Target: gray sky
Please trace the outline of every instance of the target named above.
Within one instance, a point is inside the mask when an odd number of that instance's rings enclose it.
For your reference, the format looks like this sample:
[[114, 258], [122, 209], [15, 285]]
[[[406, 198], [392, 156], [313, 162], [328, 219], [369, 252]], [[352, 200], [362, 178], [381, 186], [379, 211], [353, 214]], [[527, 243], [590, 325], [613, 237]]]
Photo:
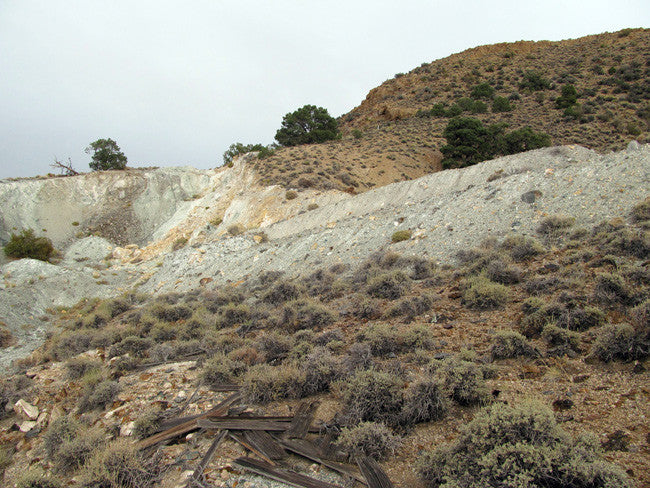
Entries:
[[647, 0], [587, 1], [482, 1], [284, 0], [249, 1], [85, 0], [0, 0], [0, 177], [47, 174], [55, 157], [65, 161], [69, 157], [77, 170], [87, 171], [90, 158], [83, 149], [95, 139], [111, 137], [120, 145], [131, 166], [165, 166], [188, 165], [206, 169], [222, 164], [222, 154], [232, 142], [271, 143], [284, 115], [308, 103], [326, 107], [334, 117], [347, 112], [364, 100], [367, 92], [395, 74], [474, 46], [517, 40], [558, 40], [632, 27], [649, 27], [650, 11]]

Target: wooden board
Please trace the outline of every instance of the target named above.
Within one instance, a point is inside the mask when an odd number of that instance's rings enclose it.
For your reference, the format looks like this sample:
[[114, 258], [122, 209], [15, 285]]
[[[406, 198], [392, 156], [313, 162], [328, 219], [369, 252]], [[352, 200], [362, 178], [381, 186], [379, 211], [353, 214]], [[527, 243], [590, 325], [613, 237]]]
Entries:
[[359, 456], [356, 460], [360, 470], [366, 479], [369, 488], [393, 488], [393, 485], [387, 475], [378, 463], [372, 458], [365, 456]]
[[247, 470], [274, 480], [286, 483], [299, 488], [340, 488], [339, 486], [318, 480], [314, 478], [287, 470], [281, 470], [268, 463], [247, 457], [241, 457], [234, 460], [233, 464]]
[[220, 444], [225, 437], [228, 431], [222, 431], [214, 440], [210, 447], [200, 462], [195, 469], [187, 484], [186, 483], [186, 488], [189, 488], [195, 485], [203, 479], [203, 472], [211, 460]]
[[311, 402], [302, 402], [298, 408], [294, 417], [291, 423], [291, 427], [287, 431], [285, 435], [288, 438], [304, 438], [308, 432], [314, 419], [319, 404], [316, 400]]
[[223, 429], [232, 430], [252, 430], [284, 432], [289, 428], [290, 422], [272, 420], [241, 417], [229, 417], [227, 418], [217, 418], [209, 419], [201, 418], [194, 421], [198, 427], [210, 430], [219, 430]]

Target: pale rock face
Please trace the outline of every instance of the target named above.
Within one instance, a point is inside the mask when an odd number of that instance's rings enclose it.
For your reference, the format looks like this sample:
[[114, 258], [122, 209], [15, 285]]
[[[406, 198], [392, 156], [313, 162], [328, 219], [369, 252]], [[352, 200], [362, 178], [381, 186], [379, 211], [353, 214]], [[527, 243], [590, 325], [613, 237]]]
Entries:
[[38, 407], [30, 404], [24, 400], [20, 399], [15, 403], [14, 408], [14, 412], [22, 418], [28, 420], [37, 420], [39, 416], [39, 411]]

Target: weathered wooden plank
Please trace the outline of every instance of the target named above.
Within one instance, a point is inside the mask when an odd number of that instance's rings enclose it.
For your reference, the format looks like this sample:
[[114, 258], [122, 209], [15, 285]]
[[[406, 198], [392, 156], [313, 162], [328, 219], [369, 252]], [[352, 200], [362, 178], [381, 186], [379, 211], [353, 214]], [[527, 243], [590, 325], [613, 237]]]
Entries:
[[240, 418], [236, 417], [231, 417], [227, 418], [214, 418], [209, 420], [204, 418], [200, 418], [195, 421], [198, 426], [205, 429], [213, 430], [217, 429], [240, 430], [255, 430], [283, 432], [289, 428], [290, 423], [285, 421], [278, 421], [263, 419]]
[[218, 447], [227, 434], [227, 431], [221, 431], [218, 435], [214, 440], [210, 447], [204, 456], [195, 469], [187, 484], [186, 483], [186, 488], [190, 488], [195, 485], [199, 482], [203, 480], [203, 473], [207, 466], [210, 462], [216, 451]]
[[393, 488], [393, 485], [387, 475], [378, 463], [372, 458], [365, 456], [359, 456], [356, 460], [358, 466], [361, 472], [367, 480], [367, 484], [369, 488]]
[[315, 462], [323, 465], [333, 470], [345, 475], [353, 478], [362, 483], [366, 484], [366, 480], [357, 470], [350, 466], [327, 459], [323, 450], [315, 444], [305, 439], [280, 439], [280, 444], [287, 450]]
[[274, 480], [286, 483], [299, 488], [340, 488], [339, 486], [322, 481], [291, 471], [278, 469], [268, 463], [251, 458], [245, 457], [241, 457], [234, 460], [233, 464], [247, 470]]
[[231, 438], [238, 443], [261, 458], [266, 462], [273, 466], [277, 465], [273, 460], [266, 456], [264, 452], [259, 451], [256, 446], [252, 445], [245, 437], [241, 431], [228, 431]]
[[214, 417], [225, 414], [232, 405], [241, 399], [240, 392], [235, 392], [206, 413], [161, 432], [142, 440], [136, 444], [136, 449], [143, 449], [184, 434], [198, 428], [197, 421], [200, 418]]
[[287, 453], [281, 445], [266, 431], [258, 431], [248, 430], [242, 432], [248, 442], [262, 452], [269, 458], [273, 460], [281, 460], [287, 457]]
[[292, 421], [291, 427], [287, 431], [285, 435], [288, 438], [304, 438], [310, 429], [320, 402], [316, 401], [309, 402], [303, 402], [300, 404]]

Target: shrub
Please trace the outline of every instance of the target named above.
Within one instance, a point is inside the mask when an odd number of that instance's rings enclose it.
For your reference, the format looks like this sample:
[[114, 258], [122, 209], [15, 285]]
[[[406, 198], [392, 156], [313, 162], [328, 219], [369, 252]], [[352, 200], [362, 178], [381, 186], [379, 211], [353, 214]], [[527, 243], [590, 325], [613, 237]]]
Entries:
[[363, 136], [363, 132], [359, 129], [353, 129], [352, 131], [352, 135], [354, 139], [361, 139]]
[[287, 200], [291, 200], [296, 199], [298, 195], [296, 191], [292, 190], [288, 190], [290, 191], [286, 191], [285, 195], [285, 199]]
[[327, 307], [315, 301], [306, 299], [291, 302], [283, 307], [282, 326], [292, 331], [303, 329], [308, 329], [317, 330], [332, 324], [337, 318], [336, 314]]
[[15, 484], [16, 488], [61, 488], [63, 485], [60, 480], [54, 477], [47, 476], [41, 468], [31, 468], [21, 475]]
[[281, 304], [285, 302], [298, 299], [302, 295], [302, 290], [296, 283], [284, 280], [278, 282], [267, 292], [263, 295], [262, 300], [267, 303], [275, 305]]
[[176, 304], [167, 304], [156, 302], [150, 309], [151, 313], [158, 319], [168, 322], [176, 322], [180, 320], [188, 319], [192, 315], [193, 311], [189, 306], [182, 304], [174, 305]]
[[410, 230], [400, 230], [393, 233], [391, 239], [392, 242], [395, 243], [411, 239], [412, 234]]
[[9, 329], [5, 328], [3, 324], [1, 322], [0, 325], [0, 348], [5, 348], [11, 345], [14, 341], [13, 336], [11, 333]]
[[541, 335], [548, 343], [554, 346], [563, 346], [568, 347], [573, 350], [577, 350], [580, 342], [580, 334], [557, 326], [552, 324], [548, 324], [543, 327]]
[[124, 439], [120, 439], [97, 451], [87, 463], [79, 478], [80, 484], [83, 488], [99, 487], [106, 488], [147, 488], [155, 486], [160, 481], [162, 472], [159, 455], [150, 456], [146, 459], [136, 450], [136, 446]]
[[572, 105], [576, 104], [578, 98], [576, 89], [573, 85], [569, 84], [565, 84], [561, 90], [561, 96], [555, 100], [555, 104], [558, 109], [565, 109], [572, 106]]
[[200, 378], [204, 384], [210, 387], [218, 387], [227, 384], [231, 384], [235, 383], [238, 376], [245, 371], [246, 366], [243, 362], [231, 359], [222, 353], [212, 357], [206, 361], [200, 374]]
[[373, 364], [372, 355], [372, 351], [369, 344], [365, 343], [354, 343], [349, 348], [347, 354], [343, 359], [343, 367], [350, 374], [360, 370], [367, 370], [371, 368]]
[[498, 154], [514, 154], [550, 146], [551, 140], [548, 134], [540, 132], [536, 132], [530, 127], [526, 126], [515, 130], [504, 135], [501, 141], [497, 141], [500, 146]]
[[422, 295], [402, 299], [388, 311], [387, 315], [390, 317], [404, 316], [406, 321], [409, 322], [417, 316], [422, 314], [430, 310], [433, 304], [433, 298], [429, 295]]
[[493, 309], [504, 305], [508, 299], [510, 292], [507, 286], [492, 282], [484, 276], [480, 275], [469, 279], [466, 284], [467, 286], [463, 294], [462, 300], [464, 304], [471, 308], [480, 310]]
[[91, 169], [95, 171], [102, 170], [122, 170], [126, 168], [127, 160], [126, 156], [122, 153], [119, 147], [115, 141], [110, 139], [99, 139], [90, 144], [85, 150], [86, 154], [92, 154], [89, 165]]
[[458, 357], [450, 357], [442, 361], [438, 362], [432, 364], [436, 380], [441, 383], [452, 399], [461, 405], [466, 406], [480, 404], [487, 402], [489, 398], [489, 393], [485, 383], [483, 373], [479, 367], [472, 362], [464, 360]]
[[219, 319], [219, 327], [225, 328], [237, 326], [248, 322], [251, 318], [251, 312], [249, 307], [244, 304], [229, 304], [221, 308]]
[[480, 411], [468, 425], [464, 426], [456, 442], [438, 447], [419, 459], [419, 471], [427, 486], [438, 487], [478, 486], [497, 487], [547, 487], [556, 486], [594, 488], [604, 487], [619, 488], [631, 488], [631, 483], [620, 469], [600, 458], [600, 447], [594, 437], [581, 437], [575, 440], [558, 426], [551, 409], [535, 401], [526, 401], [516, 406], [496, 404]]
[[406, 391], [404, 397], [404, 403], [401, 415], [401, 424], [406, 425], [410, 425], [442, 419], [446, 416], [449, 408], [449, 402], [446, 396], [443, 385], [437, 381], [429, 379], [417, 381], [410, 385]]
[[338, 447], [349, 454], [350, 457], [362, 455], [371, 457], [377, 460], [383, 459], [389, 455], [393, 455], [400, 444], [400, 438], [394, 434], [387, 426], [381, 423], [369, 422], [363, 422], [352, 428], [343, 428], [340, 436], [337, 442]]
[[512, 107], [509, 98], [498, 96], [493, 99], [492, 107], [492, 111], [495, 113], [507, 112], [512, 111]]
[[120, 390], [119, 384], [115, 381], [109, 380], [105, 380], [98, 382], [90, 382], [85, 385], [82, 396], [79, 401], [78, 407], [81, 412], [85, 412], [96, 409], [103, 409], [112, 402], [119, 392]]
[[556, 236], [564, 232], [574, 224], [575, 220], [573, 217], [569, 217], [556, 215], [552, 215], [543, 219], [537, 227], [537, 233], [544, 236]]
[[275, 367], [265, 364], [252, 366], [244, 376], [241, 389], [243, 400], [247, 402], [262, 404], [277, 400], [301, 398], [303, 395], [305, 384], [305, 374], [293, 365], [284, 365]]
[[30, 258], [44, 261], [48, 261], [54, 252], [54, 248], [51, 240], [45, 237], [37, 237], [32, 229], [23, 229], [20, 234], [11, 234], [10, 240], [4, 248], [4, 252], [7, 257], [19, 259], [24, 258]]
[[65, 365], [68, 379], [73, 380], [79, 379], [91, 370], [97, 370], [101, 368], [101, 362], [98, 360], [85, 357], [80, 357], [68, 360]]
[[544, 251], [544, 249], [539, 242], [532, 238], [519, 235], [513, 235], [506, 238], [501, 245], [501, 248], [506, 250], [513, 260], [518, 261], [523, 261], [540, 254]]
[[402, 347], [401, 339], [397, 330], [389, 324], [383, 323], [379, 323], [370, 325], [361, 331], [357, 340], [368, 344], [373, 354], [379, 356], [384, 356], [393, 353], [399, 352]]
[[622, 278], [618, 275], [606, 273], [598, 275], [594, 289], [593, 294], [595, 300], [601, 303], [609, 305], [628, 303], [629, 298], [629, 294], [626, 286]]
[[237, 236], [243, 234], [246, 230], [245, 226], [241, 224], [237, 223], [236, 224], [230, 225], [227, 230], [229, 234], [233, 236]]
[[306, 105], [294, 112], [286, 114], [283, 119], [281, 128], [276, 133], [275, 138], [280, 145], [285, 146], [291, 146], [314, 143], [321, 143], [329, 140], [333, 140], [340, 137], [337, 120], [329, 115], [327, 109], [310, 105]]
[[307, 355], [301, 364], [301, 368], [305, 374], [304, 394], [309, 395], [328, 390], [331, 384], [343, 375], [342, 366], [340, 359], [336, 357], [326, 348], [320, 347], [314, 349], [311, 353]]
[[64, 441], [59, 447], [56, 454], [53, 458], [53, 465], [56, 472], [61, 473], [68, 473], [76, 470], [85, 464], [90, 458], [95, 450], [104, 445], [105, 433], [98, 428], [87, 429], [81, 429], [74, 438]]
[[523, 272], [519, 267], [510, 265], [498, 258], [489, 262], [485, 269], [485, 276], [491, 281], [505, 285], [509, 285], [519, 283], [522, 278]]
[[473, 87], [471, 91], [471, 97], [475, 99], [482, 99], [480, 98], [488, 99], [492, 99], [496, 90], [488, 83], [484, 82]]
[[634, 206], [631, 212], [631, 217], [634, 222], [647, 222], [650, 218], [650, 197], [645, 199], [645, 200]]
[[72, 441], [77, 435], [80, 429], [79, 424], [70, 416], [63, 416], [56, 419], [49, 424], [48, 428], [43, 437], [43, 445], [46, 455], [50, 460], [54, 459], [60, 448], [63, 444]]
[[113, 357], [121, 356], [127, 354], [131, 354], [132, 356], [140, 358], [146, 356], [146, 351], [154, 345], [154, 341], [150, 338], [143, 338], [135, 336], [128, 336], [118, 343], [110, 347], [107, 352], [107, 356], [112, 358]]
[[164, 418], [162, 411], [157, 407], [151, 407], [140, 414], [136, 421], [135, 421], [133, 433], [136, 438], [143, 439], [151, 436], [159, 431], [161, 423]]
[[630, 313], [632, 324], [638, 329], [644, 331], [650, 331], [650, 299], [647, 299], [632, 309]]
[[539, 72], [533, 71], [527, 71], [524, 75], [522, 80], [519, 85], [519, 89], [528, 89], [532, 91], [536, 91], [547, 90], [551, 88], [551, 83], [547, 79], [543, 78]]
[[524, 336], [514, 331], [498, 331], [494, 337], [490, 348], [490, 352], [493, 358], [498, 359], [502, 359], [520, 357], [531, 357], [535, 355], [535, 349]]
[[384, 273], [371, 278], [368, 283], [367, 290], [368, 294], [377, 298], [396, 299], [401, 297], [410, 287], [410, 281], [407, 275], [401, 271], [395, 271], [390, 273]]
[[401, 395], [402, 383], [400, 379], [392, 374], [371, 370], [359, 371], [346, 382], [340, 385], [344, 418], [347, 425], [355, 425], [363, 421], [383, 422], [389, 425], [397, 423], [402, 409], [402, 399]]
[[647, 338], [634, 329], [630, 324], [623, 323], [621, 324], [612, 324], [605, 326], [598, 331], [591, 351], [593, 355], [603, 361], [608, 362], [614, 360], [622, 360], [624, 361], [644, 358], [648, 356], [648, 343]]

